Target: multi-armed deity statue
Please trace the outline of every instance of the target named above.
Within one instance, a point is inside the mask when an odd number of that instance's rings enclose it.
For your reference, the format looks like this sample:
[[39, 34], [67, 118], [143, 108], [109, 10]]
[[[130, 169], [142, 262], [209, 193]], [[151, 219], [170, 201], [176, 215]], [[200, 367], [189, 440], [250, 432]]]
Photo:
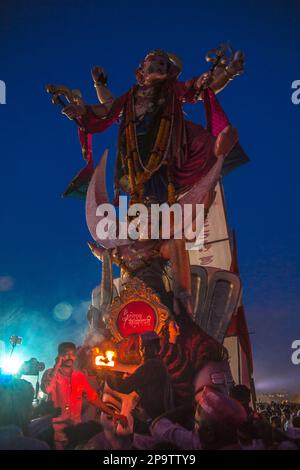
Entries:
[[[156, 210], [163, 202], [170, 206], [177, 204], [184, 210], [186, 203], [193, 206], [191, 225], [195, 224], [199, 205], [203, 204], [205, 221], [215, 200], [215, 189], [220, 177], [248, 160], [239, 143], [237, 131], [230, 124], [215, 95], [244, 70], [244, 57], [241, 51], [234, 53], [226, 45], [208, 52], [206, 59], [212, 65], [211, 70], [187, 81], [178, 81], [183, 65], [178, 57], [160, 50], [149, 52], [136, 70], [136, 82], [129, 91], [116, 99], [107, 87], [107, 76], [102, 68], [96, 67], [91, 71], [99, 103], [92, 105], [86, 104], [80, 92], [61, 86], [48, 85], [48, 92], [53, 95], [53, 102], [63, 104], [63, 113], [78, 124], [80, 141], [86, 165], [73, 180], [66, 191], [65, 196], [76, 194], [86, 198], [86, 211], [87, 223], [94, 242], [89, 244], [94, 255], [103, 262], [101, 288], [94, 291], [93, 302], [88, 315], [90, 326], [87, 342], [96, 331], [104, 340], [93, 344], [104, 361], [97, 362], [104, 367], [110, 362], [117, 370], [133, 369], [141, 363], [137, 345], [138, 335], [146, 331], [155, 331], [161, 338], [161, 356], [168, 368], [174, 387], [177, 406], [193, 394], [192, 383], [197, 395], [205, 383], [210, 383], [217, 375], [220, 386], [228, 385], [230, 374], [227, 352], [222, 344], [230, 319], [241, 300], [233, 287], [223, 299], [220, 291], [217, 317], [213, 315], [216, 298], [205, 294], [204, 284], [215, 275], [210, 272], [205, 281], [200, 267], [191, 266], [184, 230], [179, 231], [171, 211], [169, 237], [162, 236], [144, 238], [142, 229], [137, 237], [118, 237], [114, 229], [114, 236], [99, 237], [99, 223], [106, 218], [108, 236], [116, 225], [99, 207], [110, 203], [106, 189], [106, 172], [107, 150], [94, 170], [92, 151], [92, 134], [104, 131], [114, 123], [119, 124], [114, 183], [114, 206], [118, 207], [120, 195], [128, 195], [130, 208], [145, 206], [147, 211]], [[183, 104], [203, 102], [207, 123], [206, 128], [185, 119]], [[113, 280], [112, 262], [121, 267], [121, 281]], [[129, 212], [127, 223], [133, 220], [137, 227], [138, 213]], [[204, 316], [208, 325], [214, 323], [216, 334], [208, 328], [203, 332]], [[113, 350], [116, 361], [108, 361], [106, 350]], [[171, 340], [172, 332], [176, 331], [176, 341]]]

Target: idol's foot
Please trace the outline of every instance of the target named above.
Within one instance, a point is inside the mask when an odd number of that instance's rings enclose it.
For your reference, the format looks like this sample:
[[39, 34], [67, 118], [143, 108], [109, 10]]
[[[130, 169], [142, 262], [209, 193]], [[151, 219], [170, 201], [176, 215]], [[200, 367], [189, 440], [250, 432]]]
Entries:
[[214, 152], [216, 157], [218, 158], [222, 156], [226, 156], [232, 149], [237, 142], [238, 140], [238, 133], [237, 129], [236, 129], [231, 126], [227, 126], [218, 136], [215, 143]]

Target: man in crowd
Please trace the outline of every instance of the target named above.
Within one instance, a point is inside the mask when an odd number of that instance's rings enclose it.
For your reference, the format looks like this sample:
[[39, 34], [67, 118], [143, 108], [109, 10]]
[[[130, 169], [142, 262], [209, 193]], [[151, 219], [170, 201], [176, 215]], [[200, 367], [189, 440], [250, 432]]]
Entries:
[[0, 375], [0, 450], [48, 450], [49, 446], [40, 440], [29, 436], [29, 424], [32, 413], [32, 403], [34, 395], [34, 391], [30, 382], [9, 376]]
[[85, 375], [74, 367], [74, 362], [76, 358], [76, 347], [73, 343], [65, 342], [58, 345], [58, 355], [55, 366], [51, 369], [46, 370], [42, 379], [42, 389], [49, 397], [53, 401], [55, 408], [61, 408], [60, 415], [52, 419], [54, 434], [55, 449], [62, 450], [66, 447], [68, 441], [63, 429], [71, 425], [75, 425], [81, 422], [82, 401], [84, 395], [89, 402], [102, 411], [112, 416], [115, 423], [120, 422], [122, 426], [127, 426], [127, 419], [123, 416], [116, 413], [105, 405], [94, 390], [89, 384]]
[[115, 426], [111, 416], [101, 412], [100, 419], [100, 424], [102, 427], [102, 431], [96, 434], [83, 445], [82, 449], [89, 450], [128, 450], [133, 448], [133, 442], [134, 438], [133, 429], [134, 421], [132, 413], [136, 406], [139, 396], [134, 392], [127, 394], [122, 394], [113, 390], [105, 382], [102, 399], [105, 404], [116, 412], [123, 414], [128, 418], [128, 425], [125, 429], [121, 425]]
[[242, 385], [238, 384], [240, 385], [235, 385], [231, 388], [229, 393], [230, 397], [236, 400], [240, 403], [241, 403], [245, 410], [247, 414], [248, 418], [254, 417], [253, 416], [253, 410], [250, 405], [251, 399], [251, 393], [249, 388], [245, 385]]
[[205, 386], [198, 397], [195, 418], [194, 430], [189, 430], [178, 423], [179, 419], [179, 409], [161, 416], [152, 423], [150, 430], [157, 443], [162, 442], [168, 442], [179, 449], [186, 450], [206, 450], [219, 449], [238, 450], [241, 448], [238, 442], [237, 430], [240, 425], [246, 422], [247, 418], [246, 412], [242, 405], [236, 400], [229, 397], [212, 386]]
[[138, 393], [139, 397], [139, 403], [138, 408], [140, 412], [138, 417], [136, 412], [134, 432], [139, 433], [147, 433], [148, 429], [146, 422], [152, 420], [172, 408], [173, 404], [172, 397], [172, 388], [167, 369], [163, 362], [159, 357], [160, 345], [160, 341], [158, 336], [153, 330], [142, 334], [140, 338], [140, 351], [143, 358], [143, 364], [131, 375], [125, 378], [116, 377], [114, 374], [107, 377], [107, 383], [112, 390], [115, 390], [123, 394], [128, 394], [134, 392]]

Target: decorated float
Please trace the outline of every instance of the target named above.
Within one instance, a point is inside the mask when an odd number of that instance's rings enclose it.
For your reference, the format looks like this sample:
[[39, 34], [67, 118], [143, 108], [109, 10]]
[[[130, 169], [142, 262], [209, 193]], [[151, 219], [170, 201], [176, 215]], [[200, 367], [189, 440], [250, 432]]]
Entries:
[[[64, 114], [77, 123], [82, 150], [86, 165], [72, 181], [65, 192], [65, 196], [76, 195], [86, 198], [86, 221], [93, 240], [89, 244], [90, 249], [102, 265], [102, 282], [94, 288], [87, 317], [89, 326], [83, 347], [84, 367], [100, 375], [107, 370], [117, 374], [130, 374], [143, 363], [139, 348], [139, 336], [148, 331], [155, 331], [160, 338], [161, 346], [160, 356], [167, 368], [175, 390], [175, 406], [181, 406], [188, 399], [191, 403], [205, 384], [215, 384], [227, 392], [233, 382], [249, 386], [255, 403], [251, 346], [243, 303], [241, 281], [238, 268], [235, 234], [228, 227], [222, 182], [222, 178], [249, 160], [238, 140], [237, 131], [231, 125], [215, 95], [244, 70], [244, 57], [241, 51], [234, 52], [229, 46], [223, 45], [208, 52], [206, 58], [212, 66], [208, 72], [185, 82], [179, 81], [182, 65], [178, 57], [160, 50], [149, 52], [136, 71], [136, 84], [121, 97], [115, 98], [107, 87], [107, 77], [103, 69], [96, 67], [92, 73], [99, 103], [87, 106], [80, 92], [63, 86], [49, 85], [47, 89], [54, 103], [62, 105]], [[177, 205], [183, 211], [187, 204], [192, 206], [190, 225], [194, 227], [202, 210], [202, 243], [188, 250], [185, 230], [178, 229], [174, 215], [170, 215], [169, 237], [165, 237], [159, 226], [159, 238], [145, 237], [144, 233], [147, 228], [151, 231], [151, 220], [142, 226], [141, 217], [141, 205], [148, 213], [162, 204]], [[114, 206], [110, 203], [106, 188], [106, 169], [108, 151], [104, 152], [98, 166], [94, 168], [92, 149], [92, 134], [103, 131], [114, 123], [120, 123], [115, 169]], [[133, 227], [134, 236], [120, 237], [120, 230], [110, 216], [121, 194], [128, 196], [129, 211], [123, 219]], [[203, 102], [207, 121], [206, 128], [186, 120], [183, 113], [183, 103], [198, 103]], [[119, 274], [114, 276], [113, 264], [119, 268]]]

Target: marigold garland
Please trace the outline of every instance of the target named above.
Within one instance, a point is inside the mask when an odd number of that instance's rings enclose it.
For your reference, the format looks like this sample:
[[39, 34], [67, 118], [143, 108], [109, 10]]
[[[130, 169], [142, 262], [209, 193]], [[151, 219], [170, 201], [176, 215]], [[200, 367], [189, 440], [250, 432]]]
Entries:
[[171, 110], [165, 112], [161, 118], [153, 149], [151, 151], [147, 164], [143, 165], [140, 157], [137, 143], [135, 122], [134, 99], [133, 89], [126, 106], [125, 115], [126, 158], [127, 163], [130, 193], [131, 199], [130, 204], [138, 201], [143, 202], [144, 185], [149, 181], [152, 176], [164, 162], [168, 164], [168, 199], [169, 203], [174, 203], [170, 201], [175, 201], [175, 191], [173, 182], [171, 177], [170, 162], [165, 162], [169, 146], [173, 124], [173, 114], [174, 101]]

